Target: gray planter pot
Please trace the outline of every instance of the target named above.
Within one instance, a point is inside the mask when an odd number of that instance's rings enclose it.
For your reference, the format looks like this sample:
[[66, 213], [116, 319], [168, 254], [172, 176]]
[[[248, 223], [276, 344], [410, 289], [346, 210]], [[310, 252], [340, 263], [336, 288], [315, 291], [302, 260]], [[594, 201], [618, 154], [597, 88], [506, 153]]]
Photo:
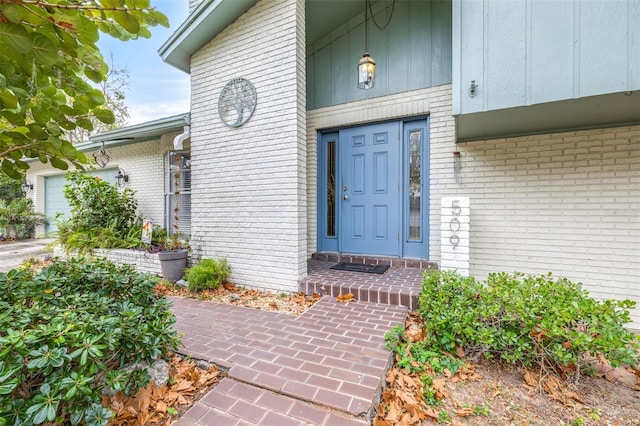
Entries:
[[158, 252], [158, 258], [160, 262], [162, 277], [167, 280], [175, 282], [179, 280], [183, 277], [185, 268], [187, 263], [188, 254], [188, 250], [171, 250], [169, 251]]

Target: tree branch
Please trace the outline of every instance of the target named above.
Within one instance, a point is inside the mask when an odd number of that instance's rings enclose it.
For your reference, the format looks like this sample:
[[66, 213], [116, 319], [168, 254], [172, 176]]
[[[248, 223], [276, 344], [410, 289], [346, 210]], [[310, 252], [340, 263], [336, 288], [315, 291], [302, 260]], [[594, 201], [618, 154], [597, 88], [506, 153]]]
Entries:
[[[37, 141], [33, 141], [25, 145], [18, 145], [11, 147], [7, 148], [4, 152], [0, 152], [0, 159], [5, 158], [8, 153], [15, 151], [21, 150], [27, 148], [34, 147], [32, 146], [37, 145]], [[5, 0], [0, 0], [0, 1], [4, 1]]]
[[0, 0], [0, 4], [7, 4], [26, 5], [47, 8], [70, 10], [87, 10], [110, 11], [120, 11], [124, 12], [139, 11], [155, 10], [155, 7], [143, 9], [135, 7], [130, 8], [124, 7], [107, 7], [95, 5], [79, 4], [70, 4], [66, 5], [62, 4], [50, 3], [46, 1], [38, 0]]

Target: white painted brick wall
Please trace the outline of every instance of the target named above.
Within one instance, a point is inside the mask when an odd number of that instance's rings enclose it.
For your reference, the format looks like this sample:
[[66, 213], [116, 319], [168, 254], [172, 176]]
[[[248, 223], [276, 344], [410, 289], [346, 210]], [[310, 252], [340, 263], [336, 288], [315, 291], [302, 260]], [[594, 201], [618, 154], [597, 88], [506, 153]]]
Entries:
[[[304, 0], [262, 0], [239, 18], [192, 57], [191, 69], [192, 91], [191, 113], [192, 133], [192, 246], [200, 257], [227, 258], [233, 270], [231, 280], [242, 285], [279, 291], [296, 291], [299, 279], [306, 273], [306, 170], [305, 119]], [[228, 81], [236, 77], [244, 77], [252, 82], [257, 92], [257, 108], [251, 119], [240, 128], [227, 128], [218, 117], [217, 104], [221, 90]]]
[[[138, 201], [138, 213], [143, 216], [151, 218], [156, 225], [164, 226], [164, 170], [163, 157], [165, 153], [173, 148], [173, 138], [179, 133], [168, 133], [159, 139], [107, 149], [112, 157], [106, 168], [118, 167], [123, 168], [129, 177], [129, 182], [125, 185], [136, 192], [135, 196]], [[45, 194], [45, 177], [65, 173], [65, 172], [39, 162], [32, 162], [26, 176], [35, 184], [32, 196], [37, 211], [44, 212]], [[89, 152], [85, 154], [90, 158], [93, 153]], [[38, 231], [43, 232], [43, 226]]]
[[[307, 116], [308, 190], [309, 255], [317, 249], [317, 130], [425, 114], [430, 115], [430, 260], [440, 261], [441, 230], [440, 199], [447, 196], [468, 196], [471, 204], [470, 249], [471, 275], [481, 278], [494, 271], [521, 272], [535, 274], [553, 273], [580, 282], [596, 298], [628, 298], [640, 303], [640, 126], [570, 132], [455, 144], [455, 120], [451, 114], [451, 85], [432, 88], [309, 111]], [[462, 167], [460, 184], [456, 184], [453, 171], [453, 151], [461, 151]], [[640, 329], [640, 308], [632, 312], [632, 328]]]
[[[596, 298], [631, 299], [640, 302], [640, 126], [580, 131], [455, 144], [450, 138], [437, 136], [437, 129], [432, 127], [431, 154], [431, 187], [432, 259], [439, 260], [438, 248], [432, 246], [435, 241], [434, 212], [440, 209], [440, 197], [450, 195], [469, 196], [472, 214], [470, 240], [471, 274], [481, 278], [494, 271], [518, 271], [530, 274], [545, 274], [549, 272], [580, 282]], [[453, 169], [453, 154], [456, 150], [461, 152], [462, 165], [460, 185], [455, 183]], [[632, 312], [632, 328], [640, 329], [640, 308]], [[441, 125], [448, 133], [453, 124], [451, 119]]]
[[156, 274], [161, 276], [161, 271], [160, 264], [157, 253], [149, 253], [140, 251], [121, 249], [113, 249], [109, 250], [103, 249], [98, 249], [93, 252], [94, 257], [105, 257], [114, 263], [119, 264], [127, 264], [135, 266], [136, 271]]

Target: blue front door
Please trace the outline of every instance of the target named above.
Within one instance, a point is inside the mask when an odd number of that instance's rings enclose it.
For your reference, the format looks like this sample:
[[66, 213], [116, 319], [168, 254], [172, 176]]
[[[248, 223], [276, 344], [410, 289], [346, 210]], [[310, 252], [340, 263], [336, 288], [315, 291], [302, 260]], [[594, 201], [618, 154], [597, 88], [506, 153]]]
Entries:
[[346, 129], [339, 132], [338, 150], [339, 166], [336, 197], [340, 231], [338, 241], [339, 252], [397, 256], [401, 255], [401, 206], [400, 195], [401, 191], [400, 156], [401, 146], [400, 142], [401, 128], [400, 122], [369, 125], [364, 127]]

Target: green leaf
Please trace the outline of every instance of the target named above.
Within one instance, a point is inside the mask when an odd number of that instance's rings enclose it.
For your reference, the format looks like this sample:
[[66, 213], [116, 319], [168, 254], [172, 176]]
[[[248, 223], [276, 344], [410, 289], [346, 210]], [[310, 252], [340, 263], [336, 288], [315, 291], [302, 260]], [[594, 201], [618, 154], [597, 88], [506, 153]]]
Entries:
[[32, 41], [32, 52], [34, 56], [35, 60], [44, 66], [51, 66], [57, 61], [58, 57], [58, 53], [57, 49], [53, 43], [46, 37], [38, 33], [31, 33]]
[[157, 10], [151, 10], [150, 12], [149, 10], [149, 15], [153, 16], [154, 19], [161, 25], [165, 27], [169, 28], [169, 21], [167, 17], [161, 12]]
[[69, 159], [72, 160], [76, 159], [77, 154], [77, 150], [73, 145], [66, 141], [62, 141], [62, 144], [61, 151], [64, 156]]
[[137, 34], [140, 28], [140, 25], [138, 21], [132, 14], [128, 12], [118, 11], [114, 11], [113, 15], [117, 23], [121, 25], [126, 31], [132, 34]]
[[139, 36], [145, 38], [150, 38], [152, 34], [151, 33], [147, 26], [142, 26], [141, 25], [140, 30], [138, 33]]
[[22, 19], [19, 9], [18, 5], [8, 4], [0, 4], [0, 13], [8, 20], [13, 23], [20, 23]]
[[67, 170], [69, 167], [68, 163], [60, 159], [55, 157], [51, 157], [50, 160], [52, 166], [58, 169], [63, 170]]
[[0, 87], [0, 101], [4, 106], [4, 107], [9, 109], [13, 109], [18, 107], [18, 98], [14, 92], [10, 89], [6, 87]]
[[29, 52], [32, 47], [32, 42], [28, 32], [26, 30], [22, 25], [11, 23], [4, 23], [0, 22], [0, 47], [2, 47], [12, 51], [23, 54]]
[[95, 109], [94, 109], [93, 113], [96, 118], [100, 121], [106, 124], [113, 124], [115, 121], [115, 116], [112, 111], [106, 109], [99, 108]]
[[92, 124], [91, 120], [86, 117], [80, 117], [76, 119], [76, 124], [80, 127], [90, 132], [94, 129], [93, 122]]
[[96, 83], [99, 83], [103, 81], [103, 74], [97, 71], [90, 67], [85, 67], [84, 70], [84, 74], [92, 81]]
[[135, 8], [142, 9], [146, 9], [150, 8], [150, 0], [132, 0], [132, 4]]
[[2, 171], [7, 175], [12, 178], [17, 180], [22, 179], [22, 176], [20, 172], [16, 170], [16, 169], [12, 162], [5, 158], [2, 162]]

